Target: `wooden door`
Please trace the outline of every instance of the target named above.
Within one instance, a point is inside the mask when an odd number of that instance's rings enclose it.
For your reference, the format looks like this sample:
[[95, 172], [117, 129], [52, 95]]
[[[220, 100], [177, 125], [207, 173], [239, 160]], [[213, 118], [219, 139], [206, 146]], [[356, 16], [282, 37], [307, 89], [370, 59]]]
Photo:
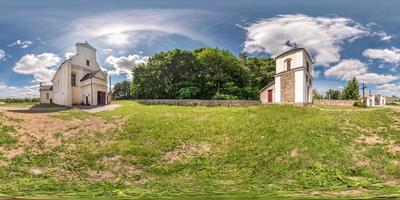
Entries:
[[268, 90], [267, 97], [268, 102], [272, 102], [273, 98], [272, 97], [273, 94], [272, 93], [273, 90]]

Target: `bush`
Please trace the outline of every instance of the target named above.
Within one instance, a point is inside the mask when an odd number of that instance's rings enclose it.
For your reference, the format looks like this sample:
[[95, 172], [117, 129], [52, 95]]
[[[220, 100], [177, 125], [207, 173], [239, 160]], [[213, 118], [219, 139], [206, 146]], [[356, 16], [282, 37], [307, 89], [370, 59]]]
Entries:
[[353, 106], [358, 107], [366, 107], [366, 105], [363, 105], [365, 104], [361, 101], [355, 101], [353, 104]]
[[183, 99], [190, 99], [196, 97], [200, 91], [200, 89], [196, 87], [183, 87], [185, 88], [181, 88], [178, 93], [178, 98]]

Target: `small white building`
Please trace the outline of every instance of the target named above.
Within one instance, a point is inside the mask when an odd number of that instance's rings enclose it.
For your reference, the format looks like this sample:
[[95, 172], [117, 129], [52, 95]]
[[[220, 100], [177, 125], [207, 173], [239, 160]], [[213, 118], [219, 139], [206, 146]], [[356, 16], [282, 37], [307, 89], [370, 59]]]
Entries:
[[381, 106], [386, 105], [386, 98], [381, 95], [377, 94], [379, 95], [370, 94], [366, 97], [366, 106], [368, 107]]
[[107, 78], [107, 73], [101, 70], [96, 58], [96, 49], [86, 42], [84, 43], [76, 43], [76, 54], [63, 62], [58, 68], [52, 80], [52, 85], [40, 85], [40, 103], [52, 103], [65, 106], [80, 105], [103, 105], [111, 103], [111, 95], [108, 95]]
[[304, 48], [295, 47], [282, 53], [274, 58], [276, 61], [276, 72], [274, 81], [269, 84], [259, 91], [260, 95], [260, 100], [263, 104], [270, 103], [284, 103], [303, 104], [307, 104], [312, 103], [312, 90], [313, 78], [311, 74], [312, 68], [312, 59], [308, 53]]

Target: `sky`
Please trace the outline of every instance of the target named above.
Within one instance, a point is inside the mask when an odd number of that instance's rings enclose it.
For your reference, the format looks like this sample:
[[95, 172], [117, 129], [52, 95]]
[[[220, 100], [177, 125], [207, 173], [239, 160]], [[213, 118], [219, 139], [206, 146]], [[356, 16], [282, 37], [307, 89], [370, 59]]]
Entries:
[[331, 89], [342, 90], [350, 78], [354, 77], [367, 85], [367, 90], [377, 94], [400, 96], [400, 0], [338, 0], [332, 1], [310, 0], [281, 0], [277, 1], [261, 0], [204, 0], [200, 1], [170, 0], [123, 1], [85, 0], [52, 1], [42, 0], [14, 0], [12, 1], [0, 1], [0, 97], [34, 97], [39, 95], [38, 88], [40, 82], [48, 84], [60, 63], [75, 53], [75, 43], [87, 41], [97, 49], [97, 58], [100, 65], [111, 75], [113, 84], [131, 78], [130, 69], [137, 64], [147, 62], [148, 57], [158, 52], [177, 48], [189, 50], [204, 47], [216, 47], [230, 50], [236, 55], [243, 51], [247, 52], [250, 56], [267, 57], [273, 56], [291, 48], [287, 45], [289, 41], [307, 49], [314, 61], [313, 69], [314, 87], [321, 93]]

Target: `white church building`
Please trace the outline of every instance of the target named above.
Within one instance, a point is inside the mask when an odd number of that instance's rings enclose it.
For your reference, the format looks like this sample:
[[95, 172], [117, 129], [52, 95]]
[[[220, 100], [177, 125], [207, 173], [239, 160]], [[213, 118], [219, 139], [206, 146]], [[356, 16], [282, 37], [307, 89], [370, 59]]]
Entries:
[[96, 58], [96, 49], [86, 42], [85, 43], [76, 43], [76, 55], [73, 56], [67, 59], [60, 65], [51, 81], [53, 85], [40, 85], [40, 103], [52, 103], [69, 107], [73, 105], [85, 105], [90, 106], [111, 104], [111, 95], [108, 94], [107, 79], [107, 73], [101, 70]]
[[280, 54], [274, 58], [276, 62], [276, 70], [275, 77], [274, 81], [269, 84], [259, 91], [260, 95], [260, 100], [262, 104], [273, 103], [304, 104], [312, 103], [312, 90], [313, 78], [311, 74], [312, 70], [312, 59], [308, 53], [304, 48], [295, 47], [291, 49]]

